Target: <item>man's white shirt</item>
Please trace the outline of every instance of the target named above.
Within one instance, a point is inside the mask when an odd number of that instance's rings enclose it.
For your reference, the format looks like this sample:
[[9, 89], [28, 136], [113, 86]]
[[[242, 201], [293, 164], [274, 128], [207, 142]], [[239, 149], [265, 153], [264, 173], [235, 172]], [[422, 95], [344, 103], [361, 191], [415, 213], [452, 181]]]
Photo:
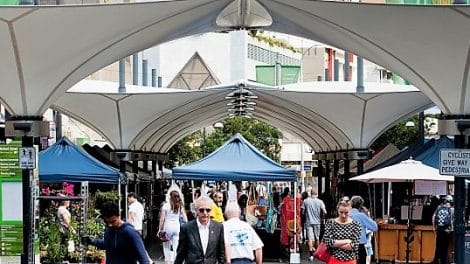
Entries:
[[134, 219], [133, 220], [129, 219], [129, 223], [133, 225], [136, 230], [138, 231], [142, 230], [142, 226], [144, 215], [144, 209], [143, 205], [139, 202], [138, 201], [134, 201], [133, 203], [129, 205], [129, 215], [131, 212], [135, 213]]
[[263, 247], [265, 245], [263, 243], [252, 227], [247, 223], [236, 218], [233, 218], [223, 223], [224, 229], [224, 238], [226, 246], [230, 246], [231, 252], [231, 259], [243, 258], [247, 258], [253, 260], [254, 258], [253, 250], [255, 250]]
[[197, 222], [197, 224], [201, 242], [203, 249], [204, 254], [206, 253], [209, 237], [209, 226], [210, 222], [208, 222], [205, 226], [200, 223], [198, 219]]

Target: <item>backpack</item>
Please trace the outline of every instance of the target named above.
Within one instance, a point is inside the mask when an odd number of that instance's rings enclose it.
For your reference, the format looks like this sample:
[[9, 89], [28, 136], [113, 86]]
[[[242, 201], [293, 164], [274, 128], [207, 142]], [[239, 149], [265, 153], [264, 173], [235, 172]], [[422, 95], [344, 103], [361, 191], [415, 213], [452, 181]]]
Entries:
[[446, 229], [450, 227], [451, 223], [451, 212], [450, 208], [451, 207], [441, 206], [436, 210], [435, 222], [437, 227], [442, 229]]

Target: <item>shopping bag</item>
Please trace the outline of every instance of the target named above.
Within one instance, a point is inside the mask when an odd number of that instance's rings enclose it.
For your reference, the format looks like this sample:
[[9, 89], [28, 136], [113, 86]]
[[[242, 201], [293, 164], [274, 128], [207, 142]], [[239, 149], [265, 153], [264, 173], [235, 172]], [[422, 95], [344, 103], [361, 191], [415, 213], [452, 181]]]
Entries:
[[331, 255], [330, 251], [328, 249], [327, 245], [323, 242], [321, 242], [318, 246], [314, 254], [314, 257], [319, 260], [323, 262], [328, 262], [329, 259]]

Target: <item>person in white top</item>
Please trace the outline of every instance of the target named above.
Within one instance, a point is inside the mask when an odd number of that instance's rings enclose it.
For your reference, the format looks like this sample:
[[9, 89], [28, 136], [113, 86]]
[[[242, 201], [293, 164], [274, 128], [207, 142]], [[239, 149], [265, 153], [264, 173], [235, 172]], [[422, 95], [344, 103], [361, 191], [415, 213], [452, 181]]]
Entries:
[[180, 229], [180, 218], [185, 222], [187, 222], [187, 217], [185, 212], [183, 200], [182, 200], [178, 191], [174, 190], [170, 192], [169, 199], [166, 203], [164, 203], [161, 209], [158, 235], [163, 232], [166, 234], [167, 241], [162, 241], [164, 255], [165, 259], [165, 263], [173, 263], [178, 245]]
[[127, 197], [129, 206], [128, 215], [128, 223], [132, 224], [139, 234], [142, 236], [142, 227], [144, 216], [144, 208], [142, 204], [137, 200], [137, 196], [135, 193], [131, 192], [132, 193], [128, 193]]
[[[224, 229], [225, 253], [226, 259], [226, 263], [237, 264], [246, 264], [255, 262], [257, 264], [262, 264], [262, 248], [264, 244], [251, 226], [247, 223], [240, 220], [240, 215], [241, 211], [239, 205], [235, 202], [229, 202], [226, 207], [225, 211], [225, 215], [228, 220], [223, 223]], [[254, 250], [255, 254], [252, 254]]]

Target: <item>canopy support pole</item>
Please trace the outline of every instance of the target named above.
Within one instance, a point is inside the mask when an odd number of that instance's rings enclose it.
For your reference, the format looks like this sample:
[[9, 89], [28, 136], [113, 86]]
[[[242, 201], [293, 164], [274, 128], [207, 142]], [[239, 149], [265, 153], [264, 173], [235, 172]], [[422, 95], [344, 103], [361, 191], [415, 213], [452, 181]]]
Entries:
[[[33, 243], [34, 229], [33, 222], [32, 191], [32, 184], [31, 169], [22, 169], [22, 197], [23, 201], [22, 208], [23, 233], [22, 237], [23, 241], [23, 251], [21, 255], [21, 264], [27, 264], [34, 263], [34, 254]], [[22, 147], [33, 147], [34, 137], [49, 136], [49, 122], [43, 120], [43, 116], [11, 116], [5, 123], [5, 137], [22, 137]]]
[[[454, 250], [455, 254], [454, 261], [456, 263], [465, 263], [465, 216], [464, 211], [466, 202], [465, 197], [465, 177], [461, 176], [454, 176], [454, 191], [455, 199], [454, 210], [454, 217], [455, 221], [454, 228]], [[438, 121], [439, 135], [454, 135], [454, 145], [456, 149], [461, 149], [468, 148], [468, 142], [466, 142], [466, 138], [470, 133], [470, 115], [448, 115], [444, 116], [441, 116]]]

